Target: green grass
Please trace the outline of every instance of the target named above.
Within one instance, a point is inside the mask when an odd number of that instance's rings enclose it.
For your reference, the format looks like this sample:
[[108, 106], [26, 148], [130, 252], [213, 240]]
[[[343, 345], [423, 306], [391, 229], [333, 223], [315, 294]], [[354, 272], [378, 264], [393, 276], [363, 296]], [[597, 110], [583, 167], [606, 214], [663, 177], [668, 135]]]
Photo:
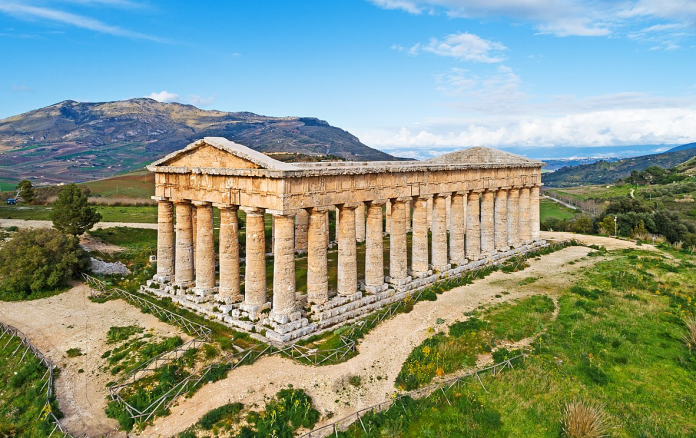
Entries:
[[568, 219], [574, 217], [578, 212], [578, 211], [571, 209], [560, 204], [556, 202], [545, 198], [540, 198], [540, 211], [541, 223], [547, 219], [551, 218], [564, 219]]
[[389, 411], [365, 417], [340, 436], [355, 437], [485, 436], [490, 437], [527, 436], [555, 438], [561, 436], [562, 407], [568, 402], [579, 399], [603, 407], [609, 418], [612, 437], [693, 437], [696, 433], [696, 394], [693, 389], [696, 378], [696, 352], [689, 351], [683, 342], [684, 318], [694, 313], [696, 274], [693, 257], [683, 255], [681, 260], [669, 260], [655, 254], [641, 251], [622, 251], [608, 253], [608, 259], [586, 269], [573, 287], [561, 292], [559, 317], [533, 345], [534, 350], [524, 363], [496, 375], [487, 374], [481, 378], [486, 390], [475, 380], [420, 400], [398, 402]]
[[[102, 222], [122, 222], [145, 223], [157, 223], [157, 206], [96, 206], [96, 210], [102, 215]], [[44, 220], [50, 220], [50, 216], [51, 207], [43, 205], [26, 205], [16, 206], [0, 205], [0, 219], [7, 219]]]
[[155, 194], [154, 174], [146, 170], [140, 170], [110, 177], [111, 178], [84, 183], [90, 190], [92, 196], [111, 198], [116, 197], [123, 197], [141, 199], [148, 199]]
[[[62, 416], [58, 408], [58, 404], [53, 398], [49, 409], [43, 409], [46, 402], [46, 390], [45, 385], [49, 376], [44, 376], [46, 369], [32, 353], [28, 352], [22, 360], [25, 349], [19, 342], [18, 337], [11, 340], [7, 334], [0, 343], [0, 437], [47, 438], [55, 426], [48, 421], [47, 414], [51, 409], [58, 418]], [[54, 433], [53, 437], [62, 437], [62, 433]], [[11, 354], [16, 350], [15, 356]]]
[[151, 229], [146, 229], [123, 227], [111, 227], [109, 228], [89, 230], [88, 234], [110, 244], [119, 246], [130, 249], [156, 248], [157, 244], [157, 230]]

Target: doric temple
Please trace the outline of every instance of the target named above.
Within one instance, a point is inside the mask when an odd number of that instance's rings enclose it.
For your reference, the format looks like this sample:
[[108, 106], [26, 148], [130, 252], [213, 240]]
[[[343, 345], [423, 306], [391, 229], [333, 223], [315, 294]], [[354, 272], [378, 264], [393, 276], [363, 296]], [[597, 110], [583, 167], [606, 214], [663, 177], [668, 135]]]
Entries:
[[[545, 244], [539, 237], [539, 195], [542, 162], [483, 147], [471, 148], [426, 161], [284, 163], [224, 138], [206, 137], [147, 166], [155, 175], [158, 222], [157, 273], [144, 289], [157, 295], [171, 297], [174, 301], [273, 342], [288, 342], [350, 322], [378, 308], [401, 299], [439, 279], [458, 275], [483, 265], [496, 263]], [[214, 208], [219, 209], [219, 246], [215, 240]], [[306, 266], [306, 278], [296, 272], [296, 264]], [[272, 233], [267, 237], [266, 219], [272, 226]], [[335, 236], [330, 236], [330, 225], [335, 224]]]

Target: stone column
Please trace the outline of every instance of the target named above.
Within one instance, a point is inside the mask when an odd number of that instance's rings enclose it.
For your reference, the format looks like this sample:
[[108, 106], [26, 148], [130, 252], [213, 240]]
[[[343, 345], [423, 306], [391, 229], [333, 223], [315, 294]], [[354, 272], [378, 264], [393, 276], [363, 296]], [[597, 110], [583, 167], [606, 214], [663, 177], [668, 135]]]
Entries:
[[338, 243], [339, 239], [339, 233], [340, 227], [339, 225], [340, 221], [340, 217], [339, 210], [336, 206], [335, 211], [335, 242]]
[[264, 209], [250, 207], [249, 209], [245, 207], [246, 217], [246, 246], [245, 269], [245, 290], [244, 305], [248, 311], [255, 313], [266, 304], [266, 270], [265, 247], [265, 232]]
[[191, 209], [191, 213], [192, 243], [192, 247], [194, 256], [193, 259], [193, 266], [194, 278], [196, 274], [196, 263], [195, 256], [197, 248], [197, 210], [194, 206]]
[[157, 256], [157, 272], [153, 280], [160, 282], [170, 282], [174, 277], [175, 236], [174, 229], [174, 206], [172, 202], [168, 200], [160, 198], [158, 201], [158, 233]]
[[219, 244], [219, 296], [221, 301], [227, 304], [239, 302], [243, 299], [240, 290], [239, 239], [238, 207], [233, 205], [219, 205], [220, 217]]
[[213, 294], [216, 285], [215, 266], [215, 254], [213, 228], [213, 210], [211, 202], [203, 202], [195, 201], [192, 203], [196, 206], [197, 214], [197, 240], [196, 253], [196, 281], [195, 294], [201, 296], [208, 296]]
[[274, 250], [273, 285], [273, 303], [270, 318], [275, 321], [282, 324], [289, 321], [290, 314], [295, 311], [295, 294], [296, 290], [295, 277], [295, 259], [294, 255], [295, 245], [295, 238], [294, 234], [295, 226], [295, 219], [293, 215], [274, 214], [276, 229], [276, 233]]
[[470, 192], [468, 196], [466, 222], [466, 257], [470, 260], [477, 260], [480, 258], [481, 246], [481, 222], [479, 201], [480, 197], [478, 192]]
[[413, 203], [413, 223], [412, 246], [412, 256], [411, 275], [414, 277], [422, 277], [427, 275], [429, 268], [429, 264], [428, 257], [429, 253], [428, 242], [427, 203], [428, 197], [416, 197]]
[[339, 215], [340, 219], [339, 224], [338, 259], [338, 278], [337, 282], [338, 294], [342, 296], [352, 295], [357, 292], [357, 257], [355, 231], [355, 210], [357, 205], [342, 204], [338, 206]]
[[295, 229], [295, 250], [299, 252], [306, 252], [308, 249], [308, 231], [309, 215], [306, 210], [302, 209], [297, 212], [296, 216]]
[[531, 239], [530, 216], [530, 191], [529, 187], [524, 187], [520, 189], [519, 204], [519, 239], [524, 243], [528, 243]]
[[330, 222], [328, 210], [326, 210], [324, 215], [325, 221], [325, 229], [326, 231], [325, 235], [326, 247], [328, 249], [330, 245], [331, 241], [330, 236]]
[[489, 255], [493, 253], [495, 249], [494, 240], [494, 233], [495, 229], [494, 220], [494, 200], [495, 196], [493, 192], [487, 189], [482, 195], [481, 208], [481, 253], [484, 255]]
[[390, 236], [391, 234], [391, 224], [392, 208], [392, 204], [390, 200], [386, 200], [385, 215], [385, 230]]
[[460, 265], [465, 263], [465, 220], [464, 201], [465, 195], [454, 193], [451, 198], [451, 218], [450, 222], [451, 226], [450, 231], [450, 261], [454, 264]]
[[495, 249], [498, 251], [505, 251], [509, 249], [508, 242], [507, 206], [508, 198], [507, 200], [508, 189], [498, 189], [495, 195], [495, 240]]
[[392, 221], [391, 219], [392, 233], [390, 239], [390, 257], [389, 282], [397, 286], [402, 286], [411, 280], [408, 276], [407, 249], [407, 216], [406, 211], [407, 203], [403, 198], [392, 200]]
[[508, 228], [508, 245], [511, 247], [515, 247], [519, 245], [519, 188], [511, 188], [508, 192], [508, 199], [507, 206], [508, 218], [507, 222]]
[[365, 216], [366, 210], [364, 203], [360, 203], [355, 211], [356, 231], [356, 242], [365, 242], [366, 236], [366, 220]]
[[308, 261], [307, 284], [308, 302], [318, 304], [322, 304], [328, 301], [329, 296], [328, 289], [327, 250], [328, 248], [327, 237], [329, 233], [328, 222], [328, 214], [326, 210], [314, 208], [310, 210], [309, 217], [308, 242]]
[[539, 196], [540, 186], [533, 186], [530, 191], [530, 216], [531, 240], [536, 241], [540, 239], [540, 207]]
[[445, 206], [446, 204], [447, 231], [451, 231], [452, 219], [452, 197], [451, 195], [447, 196]]
[[447, 243], [447, 238], [446, 195], [437, 195], [433, 197], [432, 206], [432, 265], [434, 270], [441, 271], [445, 271], [452, 267], [448, 264]]
[[365, 272], [365, 290], [369, 293], [378, 293], [382, 291], [385, 283], [384, 278], [383, 241], [384, 241], [382, 216], [382, 208], [385, 203], [384, 201], [372, 201], [367, 204], [366, 243]]
[[427, 211], [427, 220], [428, 228], [430, 231], [432, 227], [433, 217], [433, 212], [434, 198], [430, 197], [432, 198], [428, 198]]
[[190, 286], [194, 279], [193, 262], [193, 241], [191, 203], [187, 200], [175, 200], [176, 208], [176, 239], [175, 284], [181, 287], [186, 287]]

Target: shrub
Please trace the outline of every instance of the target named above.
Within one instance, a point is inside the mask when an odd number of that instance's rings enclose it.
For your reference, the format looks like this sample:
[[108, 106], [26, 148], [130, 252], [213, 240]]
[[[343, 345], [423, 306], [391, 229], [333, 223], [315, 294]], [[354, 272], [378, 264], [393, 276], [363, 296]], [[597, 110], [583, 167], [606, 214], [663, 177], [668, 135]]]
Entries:
[[83, 355], [83, 354], [80, 348], [71, 348], [66, 351], [67, 356], [70, 358], [78, 357]]
[[234, 418], [240, 413], [243, 408], [243, 404], [239, 403], [230, 403], [212, 410], [205, 414], [198, 422], [201, 427], [205, 430], [211, 430], [215, 424], [224, 419], [230, 417]]
[[70, 279], [88, 266], [89, 258], [85, 251], [80, 248], [77, 238], [49, 229], [32, 229], [18, 231], [12, 240], [6, 243], [0, 250], [0, 299], [9, 300], [26, 299], [30, 294], [35, 293], [55, 290], [65, 286]]
[[577, 400], [566, 404], [563, 410], [562, 417], [562, 428], [564, 436], [568, 438], [599, 438], [607, 435], [608, 428], [606, 415], [601, 407], [591, 405], [587, 404], [582, 401]]
[[684, 341], [691, 352], [696, 350], [696, 317], [690, 317], [685, 320], [686, 332], [683, 337]]

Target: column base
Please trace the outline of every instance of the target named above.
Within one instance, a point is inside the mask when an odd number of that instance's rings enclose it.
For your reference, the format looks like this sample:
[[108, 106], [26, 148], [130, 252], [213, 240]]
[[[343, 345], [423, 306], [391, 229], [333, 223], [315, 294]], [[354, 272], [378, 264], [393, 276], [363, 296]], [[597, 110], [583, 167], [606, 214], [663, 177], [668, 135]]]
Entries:
[[448, 265], [440, 266], [432, 266], [432, 270], [436, 271], [437, 272], [444, 272], [449, 270], [452, 269], [452, 265], [450, 264], [446, 264]]
[[268, 319], [276, 323], [281, 324], [285, 324], [296, 321], [302, 318], [302, 313], [294, 309], [288, 309], [281, 312], [271, 311]]
[[177, 286], [180, 290], [184, 290], [189, 289], [195, 286], [195, 281], [189, 281], [185, 282], [176, 282], [175, 281], [174, 286]]
[[247, 313], [250, 320], [255, 321], [259, 319], [260, 313], [266, 310], [271, 308], [271, 303], [269, 302], [259, 305], [249, 304], [243, 302], [239, 304], [239, 311]]
[[386, 277], [386, 280], [389, 285], [398, 286], [402, 286], [407, 284], [411, 282], [412, 281], [412, 277], [408, 276], [407, 277], [399, 279], [394, 279], [390, 277]]
[[205, 297], [213, 295], [217, 292], [217, 287], [194, 287], [193, 290], [195, 295], [203, 297]]
[[217, 296], [217, 301], [226, 304], [230, 304], [239, 303], [243, 301], [243, 295], [239, 294], [234, 295], [231, 292], [224, 289], [219, 289]]
[[434, 271], [430, 270], [427, 270], [429, 271], [412, 271], [410, 272], [410, 276], [417, 279], [424, 278], [432, 275]]
[[501, 252], [505, 252], [510, 250], [511, 248], [510, 246], [506, 246], [504, 247], [496, 248], [496, 251]]
[[168, 283], [171, 281], [172, 277], [171, 275], [164, 275], [156, 274], [153, 276], [153, 280], [156, 282], [161, 283]]
[[367, 294], [375, 294], [380, 293], [387, 290], [388, 288], [388, 283], [384, 283], [380, 286], [373, 286], [365, 285], [364, 290]]

